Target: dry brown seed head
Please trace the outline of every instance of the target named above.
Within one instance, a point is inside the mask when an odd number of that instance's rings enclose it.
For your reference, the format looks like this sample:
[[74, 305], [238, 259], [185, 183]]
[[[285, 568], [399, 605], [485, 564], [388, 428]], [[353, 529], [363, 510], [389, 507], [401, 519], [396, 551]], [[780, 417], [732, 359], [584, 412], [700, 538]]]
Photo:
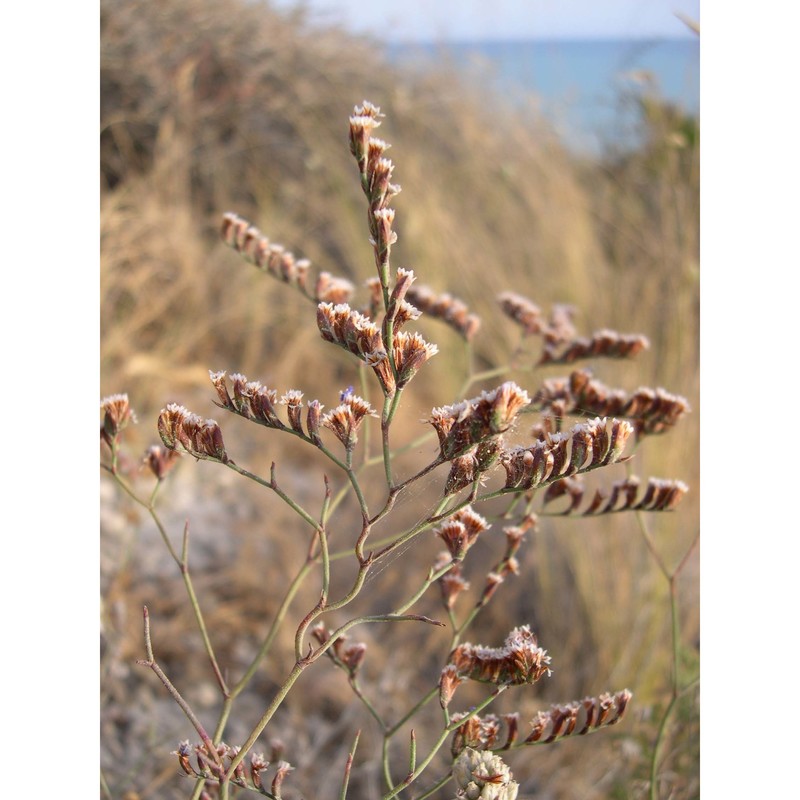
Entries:
[[321, 441], [319, 436], [320, 430], [320, 424], [321, 412], [323, 407], [321, 403], [316, 399], [309, 402], [306, 421], [306, 425], [309, 437], [315, 444], [320, 445]]
[[469, 314], [467, 306], [461, 301], [447, 294], [437, 295], [427, 286], [416, 286], [409, 291], [409, 299], [425, 313], [441, 320], [458, 332], [466, 341], [470, 341], [480, 326], [480, 318], [473, 314]]
[[[469, 588], [470, 584], [463, 578], [460, 565], [456, 564], [438, 580], [445, 608], [452, 609], [454, 605], [458, 595]], [[449, 552], [443, 552], [437, 560], [434, 569], [438, 570], [452, 561]]]
[[172, 751], [171, 755], [177, 755], [181, 767], [185, 773], [191, 776], [195, 776], [195, 772], [190, 763], [190, 757], [193, 751], [188, 739], [180, 742], [176, 751]]
[[516, 416], [523, 408], [529, 405], [530, 399], [526, 391], [513, 382], [509, 381], [504, 383], [488, 396], [492, 403], [493, 419], [492, 426], [493, 432], [502, 433], [508, 429]]
[[174, 466], [179, 458], [180, 454], [175, 450], [168, 449], [157, 446], [152, 446], [146, 451], [145, 462], [158, 480], [162, 480]]
[[[380, 208], [374, 211], [372, 229], [374, 234], [370, 241], [374, 248], [379, 262], [384, 263], [388, 261], [390, 248], [397, 240], [397, 235], [392, 229], [395, 212], [390, 208]], [[386, 189], [383, 196], [386, 200]]]
[[130, 406], [128, 394], [115, 394], [102, 399], [100, 406], [104, 416], [102, 432], [105, 436], [113, 439], [129, 424], [136, 423], [136, 416]]
[[357, 427], [352, 409], [349, 405], [343, 404], [326, 413], [322, 418], [321, 422], [323, 426], [331, 430], [334, 434], [349, 451], [356, 444], [357, 438]]
[[460, 645], [450, 654], [450, 662], [455, 665], [459, 673], [474, 680], [496, 684], [513, 684], [533, 683], [549, 673], [550, 656], [537, 643], [536, 637], [528, 626], [521, 626], [511, 631], [501, 648], [492, 648], [466, 643]]
[[190, 412], [182, 406], [173, 403], [162, 409], [158, 421], [158, 430], [165, 447], [175, 450], [178, 446], [197, 458], [218, 460], [225, 464], [229, 460], [225, 449], [221, 431], [217, 423], [211, 419], [206, 420]]
[[281, 787], [287, 774], [295, 769], [286, 761], [279, 761], [277, 764], [277, 770], [272, 782], [271, 789], [273, 795], [279, 800], [281, 797]]
[[464, 524], [467, 534], [468, 540], [470, 544], [474, 542], [478, 535], [491, 527], [485, 518], [473, 510], [470, 506], [466, 506], [453, 514], [449, 519], [458, 521]]
[[375, 127], [376, 126], [380, 125], [380, 120], [386, 116], [380, 112], [380, 107], [379, 107], [364, 99], [361, 106], [354, 106], [354, 114], [358, 116], [368, 117], [374, 120]]
[[543, 329], [544, 324], [541, 315], [541, 309], [527, 298], [521, 295], [511, 292], [505, 292], [498, 296], [498, 300], [504, 313], [524, 328], [527, 335], [539, 334]]
[[262, 753], [253, 753], [250, 758], [250, 775], [252, 783], [255, 787], [260, 789], [262, 785], [261, 777], [261, 773], [269, 767], [270, 762], [266, 760]]
[[401, 331], [395, 335], [393, 344], [395, 365], [397, 373], [397, 378], [396, 382], [397, 388], [403, 388], [415, 375], [425, 362], [438, 353], [437, 345], [426, 342], [421, 335], [415, 332], [411, 333]]
[[284, 394], [280, 399], [280, 403], [287, 406], [287, 415], [292, 429], [298, 433], [303, 434], [303, 429], [301, 420], [302, 410], [302, 402], [303, 392], [295, 389], [291, 389]]
[[[372, 170], [367, 174], [370, 205], [376, 218], [379, 210], [384, 209], [392, 195], [391, 179], [395, 166], [390, 159], [382, 157], [375, 161], [374, 165], [370, 165]], [[394, 216], [393, 210], [389, 219], [389, 228]]]
[[396, 271], [395, 280], [395, 285], [391, 295], [391, 301], [396, 303], [404, 299], [416, 278], [413, 270], [408, 270], [400, 266]]
[[[435, 409], [429, 422], [433, 424], [439, 436], [442, 456], [448, 460], [464, 454], [475, 445], [504, 432], [510, 428], [518, 412], [530, 402], [527, 393], [512, 382], [507, 382], [491, 392], [482, 392], [479, 397], [451, 406]], [[446, 435], [442, 436], [446, 427]]]
[[440, 675], [439, 688], [439, 698], [440, 706], [444, 709], [448, 707], [457, 688], [465, 680], [459, 676], [455, 667], [451, 664], [445, 667]]
[[345, 666], [352, 677], [356, 676], [364, 659], [367, 649], [367, 645], [363, 643], [358, 643], [345, 647], [341, 655], [342, 662]]
[[354, 115], [349, 118], [349, 130], [350, 148], [351, 152], [358, 162], [360, 171], [364, 173], [366, 169], [369, 142], [373, 129], [380, 124], [374, 117], [368, 114], [360, 114], [358, 108], [356, 108]]
[[422, 312], [405, 300], [400, 300], [394, 307], [394, 330], [398, 331], [403, 325], [409, 321], [417, 320], [421, 315]]
[[442, 539], [449, 551], [453, 561], [462, 561], [468, 548], [466, 526], [462, 523], [451, 519], [446, 521], [441, 525], [434, 529], [434, 533]]
[[458, 492], [470, 485], [479, 477], [478, 466], [473, 450], [456, 457], [451, 460], [451, 468], [445, 483], [443, 494], [447, 496]]
[[209, 370], [209, 376], [219, 398], [219, 405], [227, 409], [232, 409], [234, 406], [228, 391], [227, 385], [225, 380], [226, 376], [226, 371], [213, 371]]

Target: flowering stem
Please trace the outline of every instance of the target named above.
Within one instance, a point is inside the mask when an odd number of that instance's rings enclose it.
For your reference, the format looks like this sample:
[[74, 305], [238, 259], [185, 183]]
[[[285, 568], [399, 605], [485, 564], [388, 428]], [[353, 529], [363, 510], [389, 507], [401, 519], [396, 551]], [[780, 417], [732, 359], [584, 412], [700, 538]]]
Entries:
[[391, 453], [389, 437], [390, 419], [390, 409], [392, 398], [388, 396], [385, 396], [381, 420], [382, 446], [384, 470], [387, 487], [391, 490], [394, 486], [391, 463]]
[[650, 783], [649, 794], [650, 800], [658, 800], [657, 770], [661, 748], [665, 739], [668, 722], [680, 697], [697, 683], [697, 678], [681, 690], [680, 685], [680, 624], [677, 599], [677, 578], [685, 566], [699, 539], [699, 532], [697, 533], [675, 569], [670, 572], [656, 547], [647, 527], [643, 512], [638, 511], [636, 515], [640, 531], [651, 554], [658, 567], [668, 582], [670, 595], [671, 630], [672, 646], [672, 696], [659, 725], [650, 760]]
[[444, 512], [444, 510], [447, 506], [450, 498], [446, 497], [441, 499], [435, 510], [433, 515], [420, 522], [404, 534], [396, 538], [388, 545], [374, 555], [373, 561], [379, 560], [417, 536], [423, 531], [439, 521], [471, 503], [471, 498], [467, 498], [455, 507]]
[[405, 615], [401, 616], [388, 614], [384, 615], [367, 616], [352, 619], [334, 631], [324, 643], [304, 657], [298, 660], [266, 710], [231, 763], [224, 778], [224, 782], [228, 782], [236, 769], [264, 730], [303, 671], [317, 660], [332, 646], [334, 642], [350, 629], [360, 624], [372, 622], [420, 621], [439, 626], [444, 624], [420, 615]]
[[183, 543], [180, 567], [187, 593], [197, 621], [206, 652], [209, 658], [216, 679], [224, 698], [228, 697], [230, 693], [226, 682], [223, 676], [215, 655], [199, 604], [189, 573], [188, 558], [189, 524], [187, 519], [184, 528]]
[[225, 784], [233, 775], [237, 767], [244, 759], [246, 755], [252, 748], [260, 735], [282, 703], [296, 681], [311, 661], [297, 661], [289, 675], [272, 700], [259, 721], [256, 725], [236, 756], [232, 760], [224, 779]]
[[325, 481], [326, 485], [326, 496], [320, 517], [320, 521], [318, 531], [322, 564], [322, 585], [320, 603], [324, 605], [327, 601], [330, 583], [330, 566], [328, 540], [325, 524], [325, 520], [331, 495], [329, 485], [326, 477]]
[[221, 760], [211, 739], [200, 722], [194, 714], [191, 708], [171, 682], [155, 660], [151, 640], [149, 613], [146, 605], [143, 609], [145, 643], [147, 660], [137, 660], [138, 664], [149, 667], [159, 678], [165, 687], [183, 711], [197, 732], [211, 756], [221, 765]]
[[275, 465], [273, 462], [271, 478], [267, 481], [259, 476], [252, 473], [229, 460], [225, 465], [241, 475], [250, 479], [263, 486], [272, 490], [312, 527], [317, 529], [318, 525], [317, 521], [301, 507], [289, 496], [281, 490], [276, 481], [275, 474]]
[[366, 708], [376, 721], [382, 731], [385, 731], [386, 726], [379, 713], [363, 692], [355, 676], [351, 676], [348, 681], [355, 695], [359, 698]]
[[163, 524], [155, 509], [155, 499], [161, 480], [157, 481], [148, 503], [137, 495], [117, 473], [112, 473], [118, 485], [132, 500], [147, 510], [170, 554], [180, 570], [197, 624], [213, 671], [224, 697], [228, 697], [229, 691], [220, 669], [200, 607], [199, 601], [195, 592], [188, 565], [188, 548], [189, 526], [188, 520], [184, 527], [182, 551], [180, 557], [170, 541]]
[[[314, 562], [307, 560], [303, 565], [291, 583], [278, 610], [267, 635], [259, 651], [254, 658], [248, 669], [234, 687], [231, 693], [232, 698], [238, 696], [248, 683], [267, 654], [273, 642], [288, 611], [290, 604], [300, 587], [303, 581], [313, 567]], [[217, 734], [217, 738], [221, 735], [221, 731]]]

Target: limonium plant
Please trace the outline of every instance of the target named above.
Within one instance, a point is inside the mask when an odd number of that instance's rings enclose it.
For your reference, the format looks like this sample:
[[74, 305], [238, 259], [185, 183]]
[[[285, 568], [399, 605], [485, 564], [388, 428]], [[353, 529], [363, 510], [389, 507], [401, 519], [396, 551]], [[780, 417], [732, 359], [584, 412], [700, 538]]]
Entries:
[[[529, 354], [528, 375], [539, 365], [564, 365], [567, 374], [526, 388], [503, 378], [511, 366], [467, 374], [464, 395], [431, 408], [422, 423], [432, 446], [430, 460], [409, 473], [400, 472], [397, 456], [408, 443], [395, 434], [408, 385], [424, 379], [432, 360], [449, 358], [412, 327], [423, 314], [453, 329], [469, 349], [480, 333], [482, 320], [457, 298], [420, 285], [413, 270], [393, 265], [396, 182], [387, 143], [374, 135], [384, 118], [377, 106], [364, 101], [349, 118], [349, 143], [367, 205], [367, 221], [375, 268], [364, 284], [364, 300], [358, 304], [352, 282], [313, 268], [233, 212], [222, 216], [221, 239], [251, 264], [311, 301], [307, 323], [320, 331], [319, 347], [344, 349], [351, 364], [354, 385], [337, 389], [331, 398], [307, 399], [302, 388], [278, 389], [237, 372], [210, 371], [210, 396], [226, 426], [261, 425], [254, 435], [294, 437], [329, 463], [320, 507], [309, 509], [282, 487], [275, 463], [267, 476], [249, 471], [225, 442], [222, 423], [171, 402], [162, 409], [155, 424], [160, 440], [144, 457], [156, 485], [151, 497], [142, 496], [120, 468], [125, 429], [136, 420], [126, 394], [117, 394], [102, 400], [102, 465], [122, 489], [148, 509], [180, 574], [220, 693], [220, 714], [212, 726], [182, 697], [179, 676], [166, 674], [153, 647], [150, 612], [145, 607], [142, 667], [149, 668], [185, 714], [187, 735], [173, 750], [177, 768], [188, 777], [187, 795], [195, 799], [259, 793], [274, 799], [297, 797], [292, 754], [269, 748], [275, 717], [307, 670], [340, 670], [369, 719], [362, 730], [353, 732], [350, 753], [333, 785], [319, 788], [319, 796], [349, 797], [351, 775], [360, 758], [380, 758], [383, 800], [429, 796], [514, 800], [520, 788], [504, 759], [506, 753], [601, 731], [622, 721], [634, 701], [625, 687], [543, 708], [531, 718], [516, 711], [494, 712], [499, 696], [523, 693], [552, 673], [551, 657], [525, 619], [512, 619], [485, 644], [473, 640], [471, 632], [483, 611], [524, 568], [517, 553], [552, 507], [569, 517], [673, 511], [688, 489], [681, 481], [626, 476], [587, 492], [582, 476], [626, 461], [645, 437], [670, 431], [689, 409], [685, 399], [661, 389], [614, 390], [604, 386], [579, 361], [634, 358], [649, 346], [646, 337], [603, 330], [579, 337], [571, 307], [557, 304], [546, 314], [529, 297], [509, 291], [497, 296], [497, 309], [518, 327], [521, 345], [509, 360], [518, 365]], [[180, 552], [172, 546], [154, 501], [181, 456], [213, 462], [272, 493], [288, 506], [308, 540], [308, 557], [284, 585], [264, 588], [278, 593], [276, 610], [251, 661], [237, 674], [219, 661], [188, 566], [188, 524]], [[357, 639], [360, 627], [385, 624], [423, 626], [443, 655], [423, 696], [408, 696], [408, 706], [389, 716], [375, 702], [376, 687], [362, 681], [368, 646]], [[279, 631], [290, 626], [294, 635], [289, 671], [271, 677], [277, 687], [244, 741], [229, 741], [226, 731], [242, 692], [267, 665]], [[494, 562], [485, 566], [477, 600], [463, 607], [471, 548], [491, 527], [501, 531], [502, 547]], [[391, 611], [351, 614], [355, 599], [377, 596], [381, 575], [403, 568], [406, 596]], [[399, 500], [414, 502], [421, 484], [436, 484], [438, 499], [432, 508], [420, 507], [414, 525], [394, 522]], [[418, 575], [405, 566], [416, 544], [434, 537], [442, 552]], [[317, 585], [316, 602], [299, 614], [288, 613], [300, 585]], [[334, 592], [334, 572], [348, 561], [351, 580], [345, 592]], [[336, 514], [347, 498], [358, 507], [358, 524]], [[480, 700], [461, 701], [466, 683], [480, 690]], [[373, 456], [364, 452], [367, 433], [378, 445]], [[405, 747], [390, 746], [411, 726]]]

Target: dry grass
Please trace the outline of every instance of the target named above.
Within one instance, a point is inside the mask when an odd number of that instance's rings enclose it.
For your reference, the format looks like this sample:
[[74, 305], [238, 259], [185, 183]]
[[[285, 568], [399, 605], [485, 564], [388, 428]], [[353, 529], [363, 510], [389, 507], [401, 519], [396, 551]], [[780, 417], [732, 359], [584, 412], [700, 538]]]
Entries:
[[[284, 390], [296, 386], [330, 406], [338, 391], [354, 381], [347, 355], [321, 348], [309, 303], [250, 267], [218, 241], [221, 212], [236, 210], [312, 265], [360, 284], [375, 271], [365, 232], [365, 210], [347, 145], [345, 121], [354, 104], [366, 97], [380, 104], [389, 120], [398, 183], [395, 263], [412, 269], [435, 290], [456, 293], [484, 322], [475, 344], [478, 366], [501, 363], [514, 346], [517, 329], [497, 312], [494, 297], [507, 288], [528, 295], [545, 309], [560, 301], [576, 305], [578, 329], [586, 333], [605, 327], [646, 334], [652, 346], [635, 364], [604, 362], [596, 374], [611, 387], [663, 386], [688, 398], [695, 411], [671, 434], [637, 453], [636, 473], [681, 478], [692, 487], [679, 512], [655, 519], [653, 535], [667, 565], [674, 566], [697, 534], [699, 497], [698, 438], [698, 144], [693, 126], [655, 101], [641, 105], [649, 143], [637, 153], [584, 163], [567, 153], [530, 112], [510, 109], [452, 75], [418, 76], [387, 65], [378, 46], [334, 30], [309, 33], [301, 16], [285, 19], [261, 5], [211, 0], [103, 0], [102, 9], [102, 385], [104, 394], [126, 391], [138, 413], [141, 449], [155, 440], [155, 414], [168, 401], [183, 402], [202, 414], [212, 414], [208, 368], [239, 371]], [[503, 586], [503, 605], [490, 606], [479, 630], [489, 641], [512, 620], [525, 619], [562, 666], [531, 700], [531, 713], [557, 700], [629, 685], [637, 698], [634, 713], [617, 737], [566, 743], [509, 758], [526, 797], [640, 797], [657, 716], [669, 691], [671, 655], [668, 589], [630, 516], [578, 521], [545, 519], [524, 553], [526, 582]], [[164, 561], [147, 523], [125, 503], [109, 497], [104, 536], [104, 771], [114, 799], [134, 790], [142, 798], [189, 796], [168, 753], [187, 733], [178, 709], [133, 661], [143, 656], [138, 608], [146, 601], [159, 609], [158, 649], [165, 666], [201, 709], [212, 707], [210, 675], [174, 570]], [[194, 565], [223, 663], [242, 664], [271, 610], [263, 587], [279, 580], [303, 552], [289, 533], [295, 523], [276, 500], [222, 479], [214, 464], [181, 465], [165, 507], [177, 538], [188, 513], [199, 550]], [[294, 763], [342, 764], [350, 701], [343, 679], [323, 664], [282, 719]], [[400, 436], [416, 436], [430, 407], [455, 400], [463, 374], [458, 336], [434, 321], [422, 319], [419, 329], [453, 359], [438, 357], [433, 380], [421, 378], [398, 426]], [[319, 492], [304, 482], [309, 467], [305, 451], [233, 419], [225, 433], [256, 470], [275, 459], [298, 494]], [[676, 798], [696, 797], [696, 711], [687, 704], [680, 730], [667, 742], [665, 768]], [[696, 553], [680, 584], [683, 660], [696, 660], [699, 623]], [[399, 631], [369, 644], [374, 681], [399, 648], [422, 646]], [[407, 690], [413, 666], [400, 663], [391, 681], [380, 687], [388, 703]], [[568, 374], [570, 368], [554, 367], [508, 376], [534, 389], [542, 377]], [[381, 574], [387, 604], [403, 587], [403, 574]], [[254, 704], [271, 692], [269, 669], [253, 689]], [[255, 708], [230, 730], [234, 741], [261, 712]], [[359, 780], [365, 798], [372, 796], [368, 764]], [[421, 564], [430, 561], [434, 546], [418, 553]], [[400, 516], [420, 516], [412, 504]]]

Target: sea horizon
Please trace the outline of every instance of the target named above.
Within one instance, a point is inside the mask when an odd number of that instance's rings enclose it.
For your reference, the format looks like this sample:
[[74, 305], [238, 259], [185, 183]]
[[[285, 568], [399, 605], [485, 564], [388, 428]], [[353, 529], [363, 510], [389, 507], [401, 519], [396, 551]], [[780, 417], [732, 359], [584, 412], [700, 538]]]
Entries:
[[504, 92], [517, 104], [535, 102], [543, 118], [553, 126], [567, 146], [581, 153], [596, 154], [611, 145], [636, 146], [633, 107], [625, 99], [646, 92], [657, 96], [694, 116], [699, 116], [699, 41], [695, 36], [674, 37], [474, 39], [470, 40], [387, 43], [389, 57], [396, 61], [414, 62], [424, 68], [450, 67], [485, 81], [490, 89]]

